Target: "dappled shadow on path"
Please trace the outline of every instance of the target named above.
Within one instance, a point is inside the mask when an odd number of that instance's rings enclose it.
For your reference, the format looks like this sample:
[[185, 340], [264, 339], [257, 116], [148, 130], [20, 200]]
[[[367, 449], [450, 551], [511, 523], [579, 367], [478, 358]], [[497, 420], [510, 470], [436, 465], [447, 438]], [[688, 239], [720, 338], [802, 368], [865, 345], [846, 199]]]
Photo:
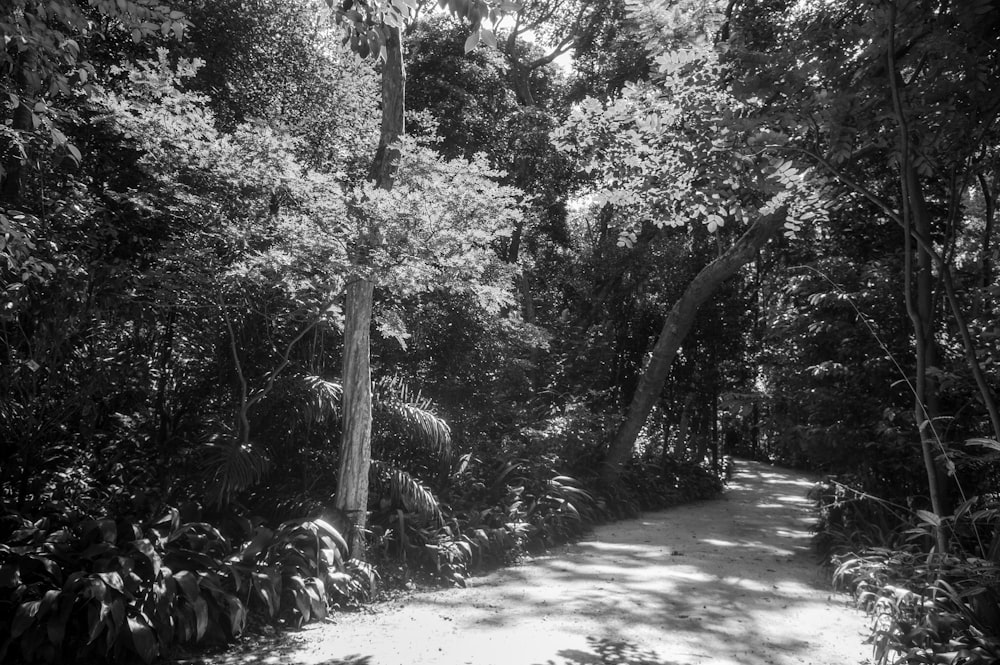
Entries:
[[[588, 538], [523, 565], [469, 581], [469, 588], [413, 595], [371, 617], [337, 617], [309, 638], [304, 630], [300, 644], [288, 643], [275, 660], [213, 661], [212, 665], [303, 663], [309, 665], [584, 665], [796, 665], [802, 663], [850, 665], [863, 657], [860, 618], [829, 599], [828, 585], [811, 552], [809, 528], [813, 520], [807, 493], [813, 483], [801, 474], [741, 460], [723, 498], [691, 504], [600, 527]], [[371, 655], [333, 659], [329, 656], [360, 653]]]
[[[222, 653], [189, 659], [175, 659], [170, 662], [174, 665], [302, 665], [306, 631], [291, 631], [251, 637]], [[318, 656], [313, 654], [308, 659], [308, 665], [375, 665], [370, 655], [351, 654], [347, 655], [339, 654], [335, 657]]]
[[[213, 657], [209, 660], [198, 659], [194, 660], [174, 661], [175, 665], [240, 665], [300, 665], [302, 662], [297, 655], [297, 649], [287, 644], [279, 644], [271, 652], [259, 653], [249, 653], [244, 649]], [[350, 656], [308, 661], [310, 665], [374, 665], [371, 656], [350, 655]]]
[[588, 638], [588, 650], [565, 649], [557, 652], [557, 659], [552, 659], [545, 661], [544, 665], [674, 665], [676, 664], [661, 660], [655, 652], [650, 650], [644, 650], [629, 642], [606, 639]]
[[[462, 624], [489, 630], [544, 630], [546, 624], [568, 615], [582, 625], [599, 626], [599, 637], [613, 640], [622, 636], [643, 635], [642, 645], [681, 642], [687, 647], [669, 653], [681, 663], [712, 662], [721, 655], [745, 665], [766, 665], [810, 659], [818, 641], [816, 632], [830, 619], [829, 585], [813, 556], [810, 545], [812, 514], [806, 495], [813, 483], [797, 473], [751, 462], [738, 462], [737, 472], [723, 499], [703, 502], [645, 515], [637, 523], [618, 523], [601, 528], [594, 538], [576, 543], [551, 556], [540, 557], [527, 566], [504, 571], [489, 603], [462, 608]], [[444, 614], [454, 610], [453, 600], [428, 595], [415, 600], [422, 606], [435, 606]], [[554, 598], [550, 586], [562, 590]]]

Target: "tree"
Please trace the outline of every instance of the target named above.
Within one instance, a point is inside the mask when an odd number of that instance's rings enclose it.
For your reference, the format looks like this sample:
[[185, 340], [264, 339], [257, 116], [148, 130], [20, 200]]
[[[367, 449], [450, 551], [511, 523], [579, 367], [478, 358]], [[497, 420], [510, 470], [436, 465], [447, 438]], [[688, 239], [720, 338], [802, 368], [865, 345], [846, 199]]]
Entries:
[[[1000, 437], [1000, 418], [991, 381], [982, 368], [954, 267], [955, 249], [966, 234], [962, 212], [982, 157], [996, 141], [995, 120], [1000, 109], [990, 91], [997, 86], [999, 12], [991, 2], [954, 3], [923, 2], [835, 3], [808, 9], [744, 3], [733, 20], [732, 60], [737, 68], [737, 94], [748, 98], [766, 87], [773, 94], [757, 119], [769, 128], [757, 138], [763, 151], [805, 159], [871, 205], [873, 212], [898, 225], [901, 232], [903, 302], [911, 322], [914, 372], [912, 416], [919, 438], [934, 509], [939, 515], [947, 511], [946, 479], [951, 467], [940, 454], [945, 443], [936, 431], [942, 407], [938, 371], [947, 348], [959, 348], [993, 437]], [[938, 314], [941, 296], [952, 321], [945, 328]]]
[[[367, 506], [367, 491], [371, 428], [370, 329], [375, 281], [369, 265], [371, 253], [384, 245], [385, 237], [373, 220], [362, 220], [352, 247], [352, 260], [357, 268], [348, 280], [345, 303], [343, 429], [336, 507], [348, 516], [352, 524], [351, 549], [353, 556], [362, 557], [364, 550], [363, 531]], [[392, 190], [400, 157], [398, 143], [404, 133], [405, 79], [403, 60], [402, 27], [416, 12], [416, 0], [386, 6], [378, 3], [327, 0], [338, 24], [342, 25], [352, 49], [363, 57], [373, 56], [382, 62], [381, 93], [382, 114], [379, 143], [369, 173], [369, 179], [375, 187], [387, 192]], [[475, 36], [490, 35], [499, 17], [499, 3], [485, 0], [446, 0], [451, 13], [470, 19]]]
[[218, 122], [224, 130], [254, 120], [278, 127], [300, 139], [296, 145], [301, 160], [311, 168], [334, 173], [341, 171], [350, 180], [363, 174], [377, 138], [377, 73], [348, 49], [337, 45], [341, 31], [324, 16], [322, 0], [295, 0], [289, 3], [277, 0], [219, 0], [215, 2], [190, 2], [188, 13], [193, 24], [180, 51], [188, 58], [198, 58], [205, 63], [188, 86], [207, 95]]
[[635, 440], [660, 392], [668, 370], [701, 305], [721, 283], [754, 257], [762, 245], [784, 227], [793, 233], [807, 220], [824, 215], [823, 198], [808, 172], [789, 161], [760, 160], [746, 149], [730, 122], [742, 109], [736, 100], [715, 85], [724, 72], [711, 50], [703, 49], [679, 55], [662, 55], [658, 60], [660, 75], [653, 85], [629, 87], [622, 97], [605, 104], [586, 100], [559, 135], [586, 155], [582, 168], [600, 173], [598, 201], [628, 210], [631, 221], [619, 230], [621, 244], [628, 246], [638, 240], [640, 220], [649, 220], [657, 227], [680, 227], [692, 222], [702, 222], [710, 232], [726, 231], [742, 220], [750, 221], [749, 229], [696, 276], [668, 314], [625, 417], [610, 446], [601, 477], [614, 483], [633, 448]]

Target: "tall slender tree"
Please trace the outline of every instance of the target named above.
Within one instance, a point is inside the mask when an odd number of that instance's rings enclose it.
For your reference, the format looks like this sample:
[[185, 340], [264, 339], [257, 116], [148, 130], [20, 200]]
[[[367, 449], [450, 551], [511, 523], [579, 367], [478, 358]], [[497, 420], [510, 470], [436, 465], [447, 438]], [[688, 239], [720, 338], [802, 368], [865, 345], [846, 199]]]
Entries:
[[[363, 557], [368, 489], [368, 473], [371, 457], [371, 399], [370, 332], [375, 282], [370, 269], [370, 257], [386, 240], [377, 224], [362, 218], [351, 251], [354, 268], [346, 289], [344, 352], [343, 430], [336, 507], [348, 516], [352, 526], [351, 551], [354, 557]], [[381, 63], [381, 117], [379, 143], [369, 173], [369, 179], [377, 188], [387, 191], [392, 189], [400, 158], [399, 142], [405, 131], [405, 78], [402, 31], [405, 24], [415, 16], [418, 6], [416, 0], [388, 3], [348, 0], [327, 0], [336, 21], [343, 27], [352, 49], [363, 57], [373, 57]], [[446, 0], [445, 4], [452, 13], [470, 21], [473, 28], [465, 47], [470, 51], [484, 36], [487, 42], [495, 42], [493, 29], [501, 16], [505, 3], [489, 0]]]

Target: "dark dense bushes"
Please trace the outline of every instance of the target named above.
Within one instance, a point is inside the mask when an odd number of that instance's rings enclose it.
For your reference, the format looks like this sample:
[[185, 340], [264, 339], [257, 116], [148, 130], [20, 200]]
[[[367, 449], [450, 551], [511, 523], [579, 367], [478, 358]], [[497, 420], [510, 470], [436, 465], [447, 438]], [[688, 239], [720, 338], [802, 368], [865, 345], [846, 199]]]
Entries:
[[171, 509], [159, 519], [143, 523], [105, 518], [71, 524], [52, 516], [33, 521], [15, 514], [5, 514], [0, 555], [0, 621], [5, 637], [0, 649], [0, 662], [125, 662], [173, 655], [179, 647], [225, 643], [241, 636], [248, 623], [263, 621], [296, 624], [326, 616], [331, 604], [350, 601], [372, 586], [372, 571], [354, 562], [344, 563], [346, 545], [337, 530], [321, 519], [288, 521], [273, 529], [243, 519], [238, 525], [242, 537], [227, 536], [207, 522], [182, 522], [178, 510]]

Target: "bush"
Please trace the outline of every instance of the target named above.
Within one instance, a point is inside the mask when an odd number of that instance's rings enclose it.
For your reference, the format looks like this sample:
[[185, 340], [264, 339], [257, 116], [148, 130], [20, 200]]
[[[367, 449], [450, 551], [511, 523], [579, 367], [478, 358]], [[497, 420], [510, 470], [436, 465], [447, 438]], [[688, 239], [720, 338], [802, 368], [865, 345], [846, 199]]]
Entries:
[[273, 530], [258, 524], [251, 539], [234, 546], [216, 527], [204, 522], [181, 522], [178, 510], [172, 508], [161, 518], [147, 525], [109, 519], [88, 520], [75, 527], [45, 518], [33, 522], [16, 515], [6, 515], [5, 523], [18, 522], [0, 547], [0, 633], [7, 636], [0, 646], [0, 662], [120, 662], [140, 659], [147, 663], [185, 647], [226, 643], [240, 636], [251, 618], [272, 622], [299, 623], [325, 616], [330, 603], [357, 596], [366, 587], [368, 571], [344, 561], [346, 545], [337, 530], [321, 519], [288, 521]]
[[819, 554], [828, 561], [835, 556], [872, 548], [898, 548], [906, 543], [906, 529], [911, 527], [909, 509], [891, 502], [858, 490], [828, 477], [810, 489], [809, 498], [813, 500], [819, 518], [815, 526], [813, 544]]
[[876, 663], [994, 663], [1000, 661], [1000, 606], [1000, 568], [987, 560], [926, 553], [913, 550], [873, 550], [840, 559], [835, 576], [836, 583], [852, 592], [857, 602], [872, 617], [872, 634], [870, 638]]
[[[870, 638], [876, 663], [992, 663], [1000, 661], [1000, 572], [994, 553], [998, 541], [997, 508], [976, 497], [963, 502], [952, 515], [941, 518], [923, 510], [907, 511], [903, 507], [828, 480], [813, 490], [821, 516], [816, 543], [835, 565], [834, 581], [839, 587], [852, 593], [858, 605], [868, 613], [872, 620]], [[935, 552], [934, 529], [941, 527], [948, 533], [950, 553]]]

